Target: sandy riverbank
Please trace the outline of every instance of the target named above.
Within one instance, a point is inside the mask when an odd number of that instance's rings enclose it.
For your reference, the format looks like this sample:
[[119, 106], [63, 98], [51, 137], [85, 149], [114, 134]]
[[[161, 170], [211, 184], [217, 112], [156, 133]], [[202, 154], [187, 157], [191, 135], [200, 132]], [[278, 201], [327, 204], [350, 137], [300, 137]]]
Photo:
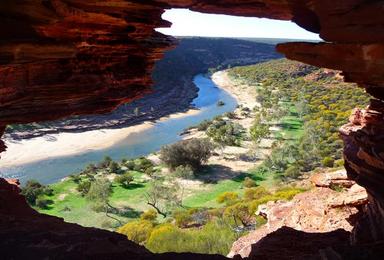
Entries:
[[[119, 129], [109, 129], [93, 130], [80, 133], [65, 133], [51, 134], [39, 137], [18, 141], [7, 139], [5, 141], [8, 147], [6, 152], [1, 155], [1, 163], [0, 167], [12, 167], [37, 161], [52, 158], [80, 154], [86, 151], [93, 150], [99, 150], [108, 148], [135, 133], [146, 130], [152, 127], [156, 122], [143, 122], [137, 125]], [[252, 94], [248, 86], [234, 85], [228, 76], [226, 71], [220, 71], [212, 75], [213, 82], [219, 87], [225, 90], [235, 98], [239, 104], [252, 109], [257, 103], [255, 99], [256, 92]], [[178, 118], [199, 113], [199, 110], [192, 109], [184, 113], [178, 113], [165, 117], [161, 118], [157, 121], [163, 121], [169, 119]]]
[[164, 120], [183, 117], [199, 113], [198, 109], [192, 109], [184, 113], [177, 113], [160, 119], [154, 123], [152, 122], [145, 122], [141, 124], [120, 129], [109, 129], [95, 130], [78, 133], [66, 133], [52, 134], [41, 137], [17, 141], [6, 139], [7, 151], [1, 154], [0, 167], [12, 167], [37, 161], [52, 158], [79, 154], [89, 150], [98, 150], [105, 149], [113, 145], [135, 133], [149, 129], [157, 122], [166, 121]]
[[257, 93], [255, 88], [251, 88], [248, 85], [236, 84], [230, 79], [227, 73], [227, 71], [221, 71], [214, 73], [212, 76], [212, 81], [219, 87], [223, 89], [233, 96], [237, 101], [237, 102], [245, 107], [252, 109], [256, 106], [260, 106], [260, 105], [256, 100]]

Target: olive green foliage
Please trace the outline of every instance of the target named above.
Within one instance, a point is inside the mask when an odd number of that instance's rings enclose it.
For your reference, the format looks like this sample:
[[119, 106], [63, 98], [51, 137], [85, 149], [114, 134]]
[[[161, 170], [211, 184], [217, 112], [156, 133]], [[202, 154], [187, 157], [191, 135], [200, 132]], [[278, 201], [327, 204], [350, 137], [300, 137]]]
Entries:
[[165, 146], [161, 148], [160, 154], [160, 158], [166, 165], [172, 169], [174, 169], [179, 166], [190, 166], [193, 170], [197, 170], [201, 167], [203, 163], [207, 162], [212, 153], [213, 147], [209, 140], [205, 139], [200, 139], [195, 138], [191, 139], [180, 141], [174, 144]]
[[89, 191], [91, 186], [91, 181], [87, 180], [84, 180], [79, 183], [77, 187], [77, 191], [78, 191], [83, 195], [81, 196], [85, 196]]
[[334, 162], [335, 160], [331, 157], [325, 157], [322, 161], [322, 165], [326, 167], [332, 167], [334, 166]]
[[259, 143], [262, 139], [268, 137], [270, 134], [269, 125], [264, 123], [258, 122], [254, 122], [251, 128], [250, 129], [250, 134], [251, 138], [255, 143]]
[[53, 190], [48, 187], [41, 184], [35, 180], [28, 180], [26, 184], [22, 189], [21, 194], [24, 195], [27, 201], [30, 205], [39, 207], [44, 208], [48, 205], [47, 204], [41, 196], [47, 195], [48, 196], [52, 195], [53, 191]]
[[194, 172], [192, 168], [188, 165], [186, 166], [181, 165], [181, 166], [176, 167], [173, 173], [176, 177], [179, 177], [185, 179], [192, 179], [194, 176]]
[[221, 118], [217, 120], [214, 120], [206, 130], [206, 132], [207, 136], [211, 138], [215, 143], [217, 143], [221, 145], [240, 146], [240, 145], [243, 135], [245, 131], [243, 127], [239, 124], [238, 123], [234, 123], [228, 120], [224, 120]]
[[89, 190], [86, 196], [87, 199], [95, 204], [95, 210], [98, 211], [104, 211], [109, 205], [109, 198], [111, 194], [112, 190], [111, 184], [108, 180], [103, 178], [99, 178], [92, 182]]
[[257, 142], [268, 135], [267, 127], [268, 123], [274, 120], [279, 121], [283, 116], [288, 115], [300, 118], [303, 124], [302, 134], [285, 142], [282, 147], [277, 145], [263, 167], [267, 168], [269, 172], [274, 172], [283, 177], [295, 178], [300, 176], [300, 172], [310, 171], [321, 166], [332, 167], [341, 165], [340, 160], [337, 165], [333, 162], [342, 159], [342, 142], [339, 137], [338, 130], [341, 125], [345, 124], [353, 108], [358, 107], [365, 107], [369, 101], [369, 95], [362, 89], [353, 84], [345, 83], [321, 69], [311, 66], [292, 61], [281, 59], [255, 65], [234, 68], [229, 71], [229, 76], [250, 85], [257, 85], [258, 100], [261, 104], [262, 109], [257, 109], [259, 114], [250, 130], [252, 139]]
[[153, 230], [154, 226], [153, 222], [149, 221], [150, 220], [140, 219], [142, 220], [138, 220], [130, 222], [121, 227], [117, 230], [118, 233], [126, 235], [128, 239], [140, 244], [142, 244], [146, 242], [151, 234]]
[[235, 192], [225, 192], [223, 193], [217, 197], [217, 202], [220, 203], [225, 203], [227, 205], [231, 205], [237, 202], [239, 198], [239, 195]]
[[134, 177], [133, 176], [130, 172], [126, 172], [125, 174], [117, 176], [115, 180], [117, 182], [123, 186], [124, 188], [128, 188], [130, 184], [134, 181]]
[[141, 220], [145, 220], [152, 221], [152, 222], [156, 221], [157, 217], [157, 212], [155, 210], [151, 209], [146, 211], [140, 216], [140, 217]]
[[249, 177], [246, 177], [243, 182], [244, 187], [249, 188], [257, 186], [256, 182]]
[[219, 222], [211, 222], [199, 229], [187, 229], [185, 230], [177, 227], [171, 224], [164, 224], [159, 226], [154, 229], [149, 238], [146, 247], [154, 253], [175, 252], [186, 252], [212, 254], [220, 254], [224, 255], [228, 254], [233, 242], [237, 239], [237, 235], [233, 232], [231, 228], [224, 224]]

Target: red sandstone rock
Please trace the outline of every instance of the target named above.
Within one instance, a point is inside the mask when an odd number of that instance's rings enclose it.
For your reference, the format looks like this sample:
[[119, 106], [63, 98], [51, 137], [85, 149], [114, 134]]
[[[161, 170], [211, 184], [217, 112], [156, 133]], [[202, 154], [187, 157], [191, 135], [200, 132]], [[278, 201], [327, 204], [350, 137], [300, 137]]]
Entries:
[[[384, 19], [381, 1], [355, 0], [332, 1], [286, 0], [232, 0], [214, 1], [192, 0], [159, 0], [105, 1], [59, 0], [33, 1], [25, 0], [3, 0], [0, 6], [0, 34], [2, 41], [0, 45], [0, 137], [6, 124], [21, 123], [57, 119], [68, 115], [102, 113], [112, 110], [120, 104], [140, 97], [150, 91], [150, 74], [155, 60], [161, 58], [163, 52], [174, 44], [173, 40], [153, 31], [155, 27], [167, 25], [160, 17], [164, 8], [178, 7], [189, 8], [197, 11], [292, 20], [307, 30], [318, 32], [327, 43], [314, 44], [304, 43], [292, 43], [281, 45], [277, 48], [289, 58], [315, 65], [343, 71], [345, 80], [358, 83], [376, 98], [384, 99], [384, 69], [382, 65], [384, 58]], [[368, 190], [370, 203], [365, 209], [365, 214], [354, 231], [353, 242], [376, 242], [384, 239], [384, 156], [384, 140], [383, 103], [373, 100], [367, 110], [356, 112], [350, 123], [344, 126], [341, 131], [345, 146], [344, 154], [348, 176]], [[5, 149], [4, 143], [0, 141], [0, 152]]]
[[330, 185], [334, 180], [338, 180], [346, 178], [345, 172], [338, 171], [336, 172], [327, 172], [319, 173], [311, 179], [317, 184], [323, 187], [317, 187], [309, 191], [296, 195], [292, 201], [285, 201], [269, 202], [264, 205], [260, 205], [256, 214], [266, 217], [268, 221], [266, 225], [244, 237], [235, 242], [229, 256], [233, 256], [239, 254], [244, 257], [249, 256], [254, 249], [254, 246], [266, 236], [283, 227], [287, 227], [308, 233], [320, 233], [331, 232], [340, 229], [351, 232], [355, 220], [354, 216], [359, 212], [358, 208], [368, 203], [367, 194], [365, 190], [356, 184], [346, 190], [339, 192], [329, 189]]

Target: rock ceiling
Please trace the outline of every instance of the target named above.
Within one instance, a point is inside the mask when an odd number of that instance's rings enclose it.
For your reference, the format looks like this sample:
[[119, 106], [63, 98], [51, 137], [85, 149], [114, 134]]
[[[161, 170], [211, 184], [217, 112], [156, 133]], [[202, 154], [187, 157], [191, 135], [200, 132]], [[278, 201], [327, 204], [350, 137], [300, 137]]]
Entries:
[[[133, 0], [129, 1], [109, 0], [1, 0], [0, 8], [0, 135], [7, 124], [20, 123], [57, 119], [68, 115], [102, 113], [113, 110], [120, 104], [138, 98], [151, 91], [151, 71], [155, 61], [161, 58], [164, 52], [176, 44], [175, 40], [154, 31], [156, 27], [170, 26], [168, 22], [162, 20], [161, 15], [166, 8], [187, 8], [202, 12], [291, 20], [307, 30], [318, 33], [325, 42], [321, 43], [288, 43], [279, 45], [277, 49], [289, 58], [322, 67], [342, 70], [346, 80], [358, 83], [376, 98], [366, 110], [357, 110], [341, 131], [345, 146], [346, 166], [349, 176], [368, 189], [371, 205], [367, 208], [360, 224], [356, 226], [353, 239], [354, 243], [384, 240], [384, 161], [384, 126], [383, 122], [384, 106], [381, 100], [384, 96], [383, 86], [384, 78], [384, 1], [366, 0], [212, 0]], [[0, 141], [0, 152], [4, 146]]]

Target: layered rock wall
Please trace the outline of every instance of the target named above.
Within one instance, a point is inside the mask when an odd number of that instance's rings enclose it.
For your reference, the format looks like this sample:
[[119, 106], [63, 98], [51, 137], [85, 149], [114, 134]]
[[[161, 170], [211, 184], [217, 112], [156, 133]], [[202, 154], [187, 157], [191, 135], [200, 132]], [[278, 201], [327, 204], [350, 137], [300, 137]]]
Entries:
[[[315, 65], [343, 71], [346, 80], [358, 83], [377, 99], [372, 101], [368, 109], [355, 114], [355, 118], [341, 130], [345, 146], [346, 168], [350, 177], [367, 189], [371, 201], [354, 232], [354, 243], [378, 241], [384, 238], [383, 156], [383, 122], [382, 109], [384, 73], [384, 31], [383, 1], [373, 0], [324, 0], [320, 1], [304, 0], [227, 0], [220, 1], [206, 0], [142, 0], [120, 1], [82, 0], [1, 0], [0, 8], [0, 134], [6, 125], [12, 123], [26, 123], [60, 118], [68, 115], [102, 113], [110, 111], [120, 104], [138, 98], [151, 91], [150, 73], [155, 61], [161, 58], [163, 52], [174, 44], [172, 39], [155, 32], [153, 28], [169, 25], [160, 18], [164, 8], [179, 7], [204, 12], [291, 20], [306, 29], [319, 34], [327, 43], [290, 43], [281, 45], [277, 48], [289, 58]], [[0, 142], [0, 151], [6, 147]]]

